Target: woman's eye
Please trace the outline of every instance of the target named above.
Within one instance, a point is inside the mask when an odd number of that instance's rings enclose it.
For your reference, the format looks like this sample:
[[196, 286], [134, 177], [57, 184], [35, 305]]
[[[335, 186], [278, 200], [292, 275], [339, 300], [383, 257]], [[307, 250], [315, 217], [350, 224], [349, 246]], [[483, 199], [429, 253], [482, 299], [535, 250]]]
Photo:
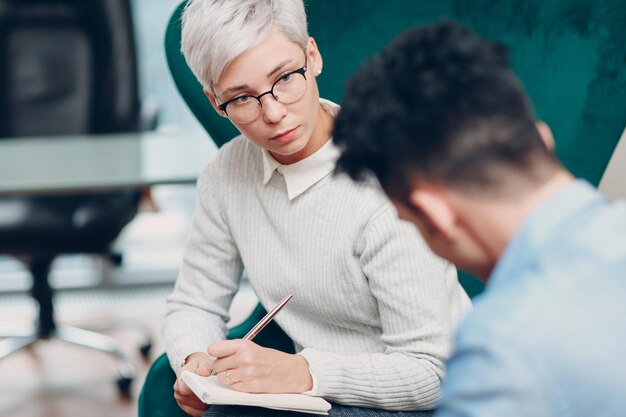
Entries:
[[234, 104], [235, 106], [239, 106], [247, 104], [251, 99], [251, 96], [241, 96], [232, 100], [230, 103]]
[[289, 73], [284, 75], [278, 80], [281, 82], [286, 82], [290, 81], [290, 80], [293, 76], [293, 74], [291, 73]]

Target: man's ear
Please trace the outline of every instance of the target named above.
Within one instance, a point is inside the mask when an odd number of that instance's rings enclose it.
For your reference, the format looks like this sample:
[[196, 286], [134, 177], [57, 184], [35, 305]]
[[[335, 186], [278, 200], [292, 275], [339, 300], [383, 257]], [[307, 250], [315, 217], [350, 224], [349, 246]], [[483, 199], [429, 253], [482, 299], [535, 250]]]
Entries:
[[536, 127], [543, 142], [548, 150], [554, 151], [555, 145], [554, 137], [550, 128], [546, 123], [541, 121], [536, 121]]
[[435, 189], [424, 188], [420, 188], [412, 191], [409, 196], [409, 201], [426, 219], [431, 227], [435, 229], [434, 231], [444, 236], [446, 240], [453, 240], [456, 236], [458, 231], [457, 218], [456, 212], [446, 199], [443, 193]]
[[228, 117], [225, 112], [219, 109], [215, 95], [209, 90], [207, 88], [203, 88], [203, 91], [205, 95], [206, 95], [215, 111], [221, 116], [224, 117]]

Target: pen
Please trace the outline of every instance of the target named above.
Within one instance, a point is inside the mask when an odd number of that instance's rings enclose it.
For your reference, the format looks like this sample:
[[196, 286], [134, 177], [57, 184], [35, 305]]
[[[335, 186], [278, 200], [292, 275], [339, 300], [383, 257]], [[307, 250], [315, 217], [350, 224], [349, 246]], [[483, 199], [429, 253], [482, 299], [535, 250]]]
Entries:
[[[269, 324], [274, 317], [287, 303], [293, 296], [295, 294], [291, 293], [284, 298], [271, 310], [243, 337], [243, 340], [251, 340], [265, 327]], [[217, 375], [215, 372], [211, 372], [211, 376]]]
[[293, 296], [293, 293], [288, 295], [282, 300], [271, 310], [243, 337], [243, 340], [251, 340], [271, 321], [274, 317], [287, 303]]

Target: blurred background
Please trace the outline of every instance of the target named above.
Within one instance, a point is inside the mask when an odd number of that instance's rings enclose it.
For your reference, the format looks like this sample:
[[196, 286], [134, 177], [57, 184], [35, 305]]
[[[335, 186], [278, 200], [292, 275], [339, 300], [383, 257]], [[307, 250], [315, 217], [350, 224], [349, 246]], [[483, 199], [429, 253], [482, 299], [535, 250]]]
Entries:
[[[0, 416], [20, 417], [82, 415], [97, 416], [136, 416], [137, 398], [150, 363], [163, 352], [159, 331], [166, 297], [173, 287], [196, 199], [194, 181], [201, 168], [214, 156], [216, 147], [180, 97], [168, 71], [163, 44], [166, 23], [181, 0], [0, 0], [0, 338]], [[626, 139], [623, 135], [599, 187], [611, 198], [626, 196]], [[254, 293], [245, 285], [233, 303], [231, 325], [243, 320], [256, 304]], [[110, 338], [104, 340], [78, 329], [88, 329]], [[58, 178], [46, 171], [51, 164]], [[62, 143], [61, 151], [48, 145]]]
[[[74, 1], [0, 0], [0, 96], [0, 144], [28, 145], [27, 151], [38, 155], [28, 160], [8, 161], [10, 151], [0, 147], [0, 227], [0, 336], [17, 336], [17, 342], [28, 340], [29, 333], [40, 333], [37, 341], [0, 359], [0, 416], [137, 416], [137, 398], [150, 363], [163, 352], [160, 329], [165, 297], [172, 290], [195, 203], [194, 171], [188, 170], [178, 177], [174, 167], [188, 165], [189, 152], [170, 145], [152, 151], [149, 144], [193, 137], [206, 152], [196, 156], [195, 174], [213, 157], [215, 146], [181, 99], [169, 74], [163, 46], [166, 24], [180, 0]], [[103, 172], [87, 168], [85, 183], [68, 192], [61, 182], [50, 186], [38, 166], [58, 156], [42, 146], [56, 138], [74, 148], [90, 148], [91, 135], [123, 135], [130, 132], [142, 136], [143, 153], [166, 152], [149, 168], [151, 179], [139, 178], [146, 173], [129, 171], [126, 177], [103, 177], [126, 193], [136, 192], [135, 207], [127, 208], [122, 220], [107, 223], [95, 230], [69, 230], [61, 217], [69, 215], [73, 223], [80, 223], [79, 198], [88, 198], [91, 205], [103, 202], [103, 210], [118, 206], [112, 202], [114, 189], [100, 184], [90, 190], [88, 184]], [[125, 359], [59, 340], [65, 324], [96, 331], [113, 341]], [[55, 324], [37, 322], [40, 308], [32, 295], [43, 290], [33, 288], [33, 269], [43, 260], [52, 258], [47, 278], [54, 296]], [[136, 63], [136, 113], [143, 126], [121, 123], [116, 131], [101, 125], [118, 123], [105, 120], [106, 105], [96, 102], [109, 100], [121, 108], [133, 89], [131, 65]], [[232, 324], [243, 319], [256, 304], [256, 298], [246, 286], [237, 296], [232, 311]], [[99, 80], [98, 68], [90, 68], [94, 80], [78, 80], [83, 58], [88, 55], [99, 66], [116, 66], [117, 76], [105, 75]], [[92, 238], [110, 243], [81, 252], [68, 237], [74, 233], [83, 242]], [[27, 166], [41, 185], [28, 183], [21, 191], [20, 166]], [[134, 159], [119, 152], [120, 172], [137, 160], [143, 163], [150, 155], [139, 155]], [[6, 338], [0, 340], [0, 357], [17, 347]], [[128, 360], [135, 369], [130, 382], [122, 378]], [[90, 83], [108, 83], [99, 98]], [[72, 157], [60, 155], [57, 166], [73, 164]], [[99, 28], [90, 34], [80, 33], [86, 26]], [[129, 78], [116, 92], [116, 79]], [[144, 181], [152, 185], [135, 188], [128, 186]], [[103, 47], [88, 51], [90, 42]], [[120, 29], [130, 22], [132, 33]], [[57, 55], [66, 58], [67, 62], [54, 62]], [[83, 110], [86, 121], [75, 121]], [[35, 230], [39, 219], [43, 222], [41, 231]], [[55, 30], [60, 40], [45, 32]], [[37, 144], [46, 150], [38, 154]], [[30, 136], [42, 138], [31, 143]], [[67, 81], [75, 73], [77, 81]], [[64, 200], [74, 200], [70, 208]], [[99, 61], [97, 54], [108, 56]], [[111, 39], [104, 39], [107, 30]]]

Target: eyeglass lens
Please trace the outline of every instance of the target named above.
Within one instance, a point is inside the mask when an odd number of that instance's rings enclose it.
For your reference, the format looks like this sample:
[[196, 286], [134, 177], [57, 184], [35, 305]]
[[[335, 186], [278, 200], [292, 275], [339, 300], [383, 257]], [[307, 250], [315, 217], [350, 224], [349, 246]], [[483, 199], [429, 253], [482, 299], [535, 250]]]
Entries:
[[262, 105], [260, 99], [264, 95], [269, 93], [279, 102], [283, 104], [290, 104], [296, 102], [305, 94], [307, 87], [306, 79], [303, 71], [294, 71], [283, 76], [277, 80], [269, 91], [257, 97], [251, 96], [242, 96], [237, 99], [230, 102], [226, 105], [225, 110], [229, 117], [234, 121], [241, 123], [249, 122], [256, 119], [260, 114]]

